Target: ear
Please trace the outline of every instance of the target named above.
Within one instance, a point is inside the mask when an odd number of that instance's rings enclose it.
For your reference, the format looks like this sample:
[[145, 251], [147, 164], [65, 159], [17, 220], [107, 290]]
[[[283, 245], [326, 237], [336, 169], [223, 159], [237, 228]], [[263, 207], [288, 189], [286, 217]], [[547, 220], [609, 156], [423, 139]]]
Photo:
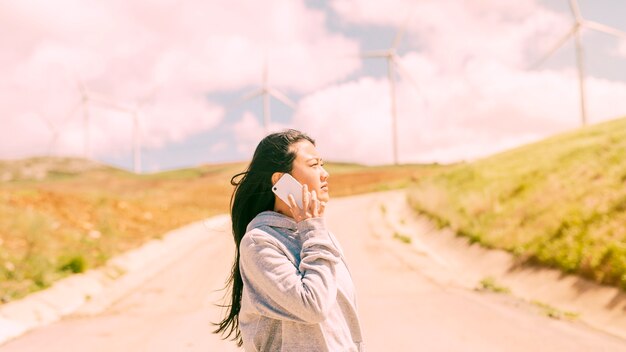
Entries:
[[284, 173], [279, 172], [275, 172], [275, 174], [274, 172], [271, 178], [272, 184], [272, 185], [276, 184], [280, 178]]

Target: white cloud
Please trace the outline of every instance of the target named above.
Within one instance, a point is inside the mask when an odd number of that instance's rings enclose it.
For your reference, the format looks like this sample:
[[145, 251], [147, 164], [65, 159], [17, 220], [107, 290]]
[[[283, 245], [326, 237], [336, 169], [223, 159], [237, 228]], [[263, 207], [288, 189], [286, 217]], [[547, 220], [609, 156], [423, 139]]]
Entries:
[[262, 124], [262, 119], [249, 111], [245, 111], [239, 120], [230, 126], [230, 129], [235, 139], [235, 143], [237, 152], [247, 158], [251, 158], [258, 143], [263, 139], [267, 133], [272, 133], [278, 131], [288, 128], [288, 125], [273, 121], [270, 121], [268, 128], [268, 132], [266, 133], [265, 129]]
[[391, 161], [391, 123], [389, 112], [389, 97], [386, 81], [364, 78], [355, 82], [351, 82], [332, 87], [310, 95], [302, 99], [294, 117], [293, 124], [316, 140], [319, 150], [327, 160], [340, 161], [356, 161], [371, 164]]
[[618, 45], [617, 54], [626, 58], [626, 39], [621, 39], [623, 40], [620, 40]]
[[[206, 99], [206, 93], [229, 91], [260, 84], [264, 57], [267, 52], [270, 83], [293, 96], [304, 94], [294, 115], [293, 126], [312, 134], [325, 158], [375, 164], [392, 162], [390, 103], [387, 80], [366, 77], [336, 84], [361, 66], [356, 54], [360, 47], [355, 40], [327, 29], [325, 12], [305, 7], [305, 0], [276, 0], [269, 3], [239, 0], [223, 3], [209, 1], [181, 4], [166, 0], [134, 2], [112, 1], [89, 4], [74, 0], [60, 0], [52, 4], [39, 0], [3, 3], [0, 18], [4, 30], [0, 32], [0, 122], [0, 158], [45, 153], [53, 135], [39, 115], [46, 116], [58, 125], [69, 116], [69, 111], [80, 99], [74, 78], [81, 77], [88, 88], [129, 107], [157, 92], [142, 110], [143, 146], [154, 149], [214, 127], [224, 120], [225, 110]], [[400, 74], [397, 92], [400, 161], [451, 161], [477, 157], [579, 126], [578, 81], [574, 69], [528, 71], [524, 69], [567, 32], [572, 23], [571, 14], [551, 12], [534, 0], [507, 2], [497, 0], [431, 1], [392, 0], [384, 2], [361, 0], [333, 0], [330, 5], [343, 21], [351, 25], [400, 27], [411, 11], [400, 62], [419, 84], [419, 92]], [[91, 144], [96, 155], [129, 152], [132, 145], [132, 119], [127, 114], [90, 106]], [[587, 81], [589, 122], [593, 123], [626, 114], [626, 86], [622, 83], [589, 77]], [[233, 133], [237, 152], [250, 156], [264, 134], [260, 117], [246, 111], [229, 131]], [[78, 111], [68, 119], [56, 145], [60, 153], [82, 154], [84, 142], [82, 111]], [[619, 49], [626, 57], [626, 44], [622, 42]], [[284, 125], [272, 124], [270, 130], [283, 129]], [[404, 54], [406, 46], [414, 49]]]
[[[355, 54], [359, 49], [356, 41], [326, 30], [324, 12], [306, 7], [304, 0], [277, 0], [270, 3], [239, 0], [226, 2], [204, 1], [180, 3], [172, 1], [152, 1], [130, 2], [118, 0], [96, 3], [87, 3], [74, 0], [62, 0], [51, 3], [40, 0], [3, 3], [0, 18], [3, 28], [0, 34], [0, 101], [3, 124], [13, 128], [0, 130], [0, 159], [41, 153], [49, 132], [33, 117], [42, 114], [59, 123], [80, 97], [75, 80], [79, 77], [90, 90], [101, 93], [119, 103], [132, 106], [156, 89], [155, 102], [144, 110], [144, 144], [149, 147], [160, 146], [213, 127], [221, 121], [224, 112], [214, 104], [206, 101], [207, 92], [239, 89], [260, 83], [264, 57], [267, 52], [270, 82], [274, 85], [293, 92], [304, 92], [320, 88], [345, 77], [361, 66]], [[97, 155], [130, 149], [125, 142], [130, 126], [118, 113], [94, 108], [92, 119], [92, 146]], [[59, 151], [76, 154], [82, 153], [82, 126], [78, 115], [65, 126], [59, 141]]]
[[405, 41], [410, 44], [418, 47], [435, 61], [443, 64], [439, 69], [459, 73], [471, 62], [484, 59], [501, 61], [511, 65], [522, 66], [528, 64], [528, 60], [541, 54], [571, 27], [571, 18], [548, 10], [539, 5], [533, 0], [506, 2], [495, 0], [476, 0], [460, 2], [453, 0], [429, 1], [416, 2], [408, 0], [396, 0], [389, 2], [379, 2], [363, 0], [335, 0], [331, 2], [335, 11], [345, 20], [351, 23], [366, 25], [371, 24], [400, 28], [406, 26]]
[[[571, 70], [526, 72], [494, 62], [474, 63], [471, 69], [472, 75], [464, 78], [453, 75], [442, 75], [436, 64], [415, 53], [404, 56], [402, 61], [414, 77], [420, 77], [422, 97], [409, 82], [401, 80], [398, 86], [398, 142], [400, 162], [448, 162], [473, 159], [544, 138], [550, 135], [580, 126], [578, 82], [576, 73]], [[294, 120], [294, 125], [309, 133], [318, 140], [318, 147], [328, 160], [347, 160], [370, 164], [390, 163], [392, 158], [389, 87], [385, 79], [365, 78], [311, 94], [302, 100]], [[615, 111], [626, 112], [626, 84], [591, 78], [587, 79], [589, 122], [594, 123], [607, 119], [619, 117]]]
[[263, 127], [259, 121], [258, 117], [250, 111], [245, 111], [240, 120], [233, 124], [231, 128], [235, 136], [236, 148], [239, 153], [252, 156], [254, 149], [263, 137], [265, 133]]
[[[525, 70], [526, 66], [539, 57], [563, 35], [572, 23], [568, 14], [555, 13], [530, 0], [518, 2], [484, 1], [459, 2], [450, 0], [433, 2], [414, 2], [398, 0], [383, 3], [361, 0], [337, 0], [332, 2], [334, 10], [345, 20], [354, 24], [400, 27], [412, 7], [412, 15], [407, 26], [407, 40], [421, 50], [408, 52], [399, 61], [420, 86], [418, 91], [401, 75], [397, 90], [399, 158], [401, 162], [418, 162], [470, 160], [580, 126], [580, 106], [577, 75], [573, 68], [557, 70]], [[302, 99], [293, 122], [319, 140], [319, 146], [329, 160], [351, 160], [369, 164], [389, 163], [392, 159], [389, 88], [386, 79], [377, 80], [364, 78], [317, 92]], [[626, 84], [587, 77], [588, 122], [593, 123], [626, 114]]]

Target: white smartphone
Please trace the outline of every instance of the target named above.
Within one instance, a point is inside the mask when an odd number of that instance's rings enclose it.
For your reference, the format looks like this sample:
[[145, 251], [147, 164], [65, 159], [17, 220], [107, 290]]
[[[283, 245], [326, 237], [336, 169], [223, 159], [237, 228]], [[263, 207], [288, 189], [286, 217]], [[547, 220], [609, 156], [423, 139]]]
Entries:
[[298, 206], [302, 209], [303, 205], [302, 198], [302, 185], [294, 178], [288, 173], [284, 173], [278, 181], [272, 187], [272, 191], [282, 200], [288, 205], [290, 204], [288, 197], [290, 193], [294, 198]]

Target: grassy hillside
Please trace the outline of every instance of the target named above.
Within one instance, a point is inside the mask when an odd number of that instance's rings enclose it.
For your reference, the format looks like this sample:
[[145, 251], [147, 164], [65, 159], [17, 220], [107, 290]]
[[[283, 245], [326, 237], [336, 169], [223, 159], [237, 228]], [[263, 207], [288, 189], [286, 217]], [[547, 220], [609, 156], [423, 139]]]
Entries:
[[441, 226], [450, 226], [460, 234], [486, 246], [506, 249], [516, 254], [523, 260], [559, 268], [566, 272], [579, 274], [599, 282], [626, 288], [626, 119], [619, 119], [558, 136], [469, 164], [455, 166], [433, 177], [421, 181], [410, 193], [410, 200], [415, 209], [436, 219]]
[[[146, 242], [182, 225], [220, 213], [227, 213], [232, 189], [229, 178], [246, 167], [246, 163], [232, 163], [169, 171], [150, 175], [136, 175], [114, 168], [79, 159], [38, 158], [0, 163], [0, 217], [0, 297], [4, 302], [22, 297], [30, 292], [47, 287], [54, 281], [73, 273], [100, 266], [113, 256]], [[361, 165], [327, 163], [332, 197], [402, 187], [431, 173], [439, 167], [433, 166], [366, 167]]]

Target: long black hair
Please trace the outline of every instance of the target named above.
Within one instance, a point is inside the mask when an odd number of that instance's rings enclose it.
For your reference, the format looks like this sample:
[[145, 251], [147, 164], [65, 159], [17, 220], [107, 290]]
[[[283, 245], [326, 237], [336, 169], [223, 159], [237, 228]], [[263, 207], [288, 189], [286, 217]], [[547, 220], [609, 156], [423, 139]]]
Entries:
[[274, 209], [275, 197], [271, 190], [272, 184], [271, 176], [276, 172], [290, 173], [297, 153], [291, 146], [295, 143], [305, 140], [315, 145], [315, 141], [304, 133], [291, 129], [267, 135], [258, 145], [251, 161], [246, 171], [237, 174], [231, 178], [231, 183], [235, 188], [231, 198], [230, 209], [233, 234], [236, 248], [235, 257], [230, 276], [225, 287], [232, 289], [230, 304], [224, 305], [228, 310], [227, 314], [221, 322], [214, 324], [219, 327], [213, 332], [223, 334], [225, 339], [231, 337], [240, 347], [243, 343], [240, 330], [238, 317], [240, 310], [243, 285], [239, 267], [239, 245], [246, 232], [247, 226], [253, 218], [261, 212]]

